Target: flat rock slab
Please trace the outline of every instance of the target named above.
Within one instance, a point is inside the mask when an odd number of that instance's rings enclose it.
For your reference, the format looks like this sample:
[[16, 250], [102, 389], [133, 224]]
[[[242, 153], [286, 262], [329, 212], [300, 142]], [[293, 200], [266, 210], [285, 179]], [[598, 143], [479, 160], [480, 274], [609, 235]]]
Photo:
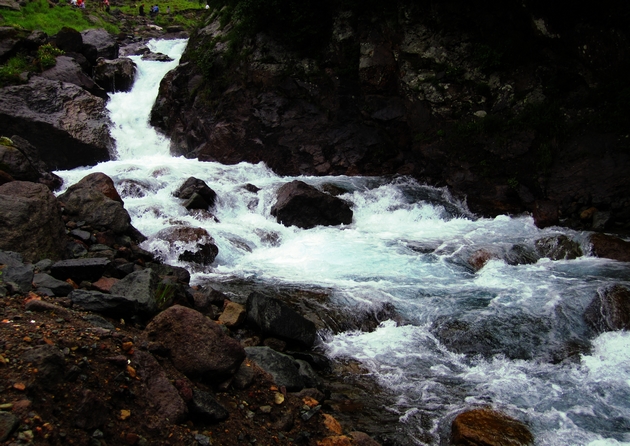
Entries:
[[51, 275], [55, 278], [61, 280], [66, 280], [69, 278], [78, 283], [85, 280], [87, 281], [94, 282], [98, 280], [103, 274], [110, 261], [105, 258], [83, 258], [81, 259], [73, 259], [56, 262], [51, 268]]

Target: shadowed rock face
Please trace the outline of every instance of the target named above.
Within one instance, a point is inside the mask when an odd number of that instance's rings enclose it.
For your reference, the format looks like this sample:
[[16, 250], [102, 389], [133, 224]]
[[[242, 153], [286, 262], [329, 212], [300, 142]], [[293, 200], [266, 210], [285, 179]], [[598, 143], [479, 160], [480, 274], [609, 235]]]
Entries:
[[[563, 224], [589, 229], [595, 225], [579, 220], [580, 212], [590, 206], [613, 213], [608, 225], [629, 223], [630, 207], [626, 200], [630, 179], [625, 173], [630, 163], [623, 126], [614, 124], [618, 100], [601, 94], [593, 88], [593, 78], [611, 86], [629, 63], [627, 28], [603, 7], [588, 11], [573, 5], [565, 7], [571, 14], [558, 14], [555, 6], [541, 3], [522, 5], [503, 2], [469, 2], [450, 0], [438, 3], [403, 1], [390, 8], [397, 25], [391, 27], [382, 15], [371, 14], [367, 6], [359, 11], [335, 11], [330, 18], [330, 33], [319, 47], [325, 49], [305, 56], [285, 49], [280, 42], [260, 33], [248, 43], [247, 56], [232, 64], [225, 55], [229, 44], [221, 39], [231, 28], [207, 21], [191, 40], [180, 66], [165, 77], [150, 120], [172, 138], [172, 153], [226, 163], [263, 161], [281, 175], [383, 175], [396, 174], [409, 175], [433, 185], [448, 185], [457, 192], [465, 194], [471, 210], [489, 215], [508, 212], [534, 211], [535, 203], [543, 200], [555, 203], [542, 225]], [[583, 55], [574, 50], [587, 45]], [[611, 2], [626, 11], [621, 2]]]
[[109, 160], [109, 150], [114, 144], [109, 132], [110, 122], [106, 114], [105, 101], [72, 84], [35, 77], [27, 84], [3, 88], [0, 97], [0, 124], [3, 134], [20, 136], [26, 139], [37, 148], [39, 157], [52, 169], [69, 169]]
[[19, 251], [27, 261], [37, 261], [43, 258], [59, 259], [63, 255], [66, 237], [65, 232], [65, 226], [62, 220], [60, 207], [55, 197], [45, 185], [20, 181], [13, 181], [0, 186], [0, 249], [6, 250]]

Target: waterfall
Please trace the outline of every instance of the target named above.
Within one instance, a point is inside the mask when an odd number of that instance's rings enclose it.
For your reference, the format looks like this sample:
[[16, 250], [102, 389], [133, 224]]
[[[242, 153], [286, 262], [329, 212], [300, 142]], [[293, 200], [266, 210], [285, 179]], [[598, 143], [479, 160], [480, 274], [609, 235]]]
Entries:
[[[325, 290], [331, 301], [352, 313], [386, 304], [393, 306], [403, 322], [384, 320], [373, 332], [322, 333], [322, 350], [332, 358], [358, 360], [391, 396], [388, 411], [397, 415], [410, 444], [441, 444], [448, 429], [448, 421], [463, 409], [489, 405], [529, 425], [539, 445], [630, 445], [630, 332], [591, 334], [581, 315], [599, 289], [614, 283], [630, 286], [630, 273], [627, 264], [583, 255], [574, 259], [554, 260], [542, 257], [526, 262], [510, 262], [512, 252], [535, 252], [537, 240], [564, 235], [587, 252], [586, 234], [557, 227], [538, 229], [530, 216], [476, 218], [445, 190], [422, 185], [410, 178], [336, 177], [301, 177], [297, 178], [319, 188], [331, 184], [346, 192], [340, 197], [351, 203], [355, 216], [351, 225], [304, 230], [278, 224], [270, 214], [277, 188], [294, 178], [279, 177], [263, 164], [225, 165], [169, 156], [168, 142], [148, 125], [148, 117], [161, 77], [176, 64], [186, 41], [152, 41], [153, 49], [173, 56], [173, 63], [137, 61], [138, 78], [131, 93], [115, 93], [108, 104], [119, 159], [88, 168], [57, 172], [69, 186], [91, 172], [104, 172], [113, 179], [135, 226], [150, 239], [142, 246], [169, 263], [191, 269], [193, 283], [257, 282], [265, 285]], [[200, 268], [177, 260], [178, 251], [153, 236], [161, 229], [174, 223], [202, 227], [214, 237], [220, 253], [212, 265]], [[172, 194], [190, 175], [203, 180], [219, 195], [213, 215], [188, 212]], [[473, 269], [467, 259], [482, 249], [492, 254], [480, 270]], [[247, 183], [261, 188], [257, 194], [246, 190]]]

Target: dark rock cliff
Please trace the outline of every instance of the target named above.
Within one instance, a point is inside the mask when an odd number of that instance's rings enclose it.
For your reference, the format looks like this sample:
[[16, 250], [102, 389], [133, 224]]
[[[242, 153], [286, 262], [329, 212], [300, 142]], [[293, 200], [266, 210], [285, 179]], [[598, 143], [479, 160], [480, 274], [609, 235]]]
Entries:
[[286, 50], [293, 45], [272, 32], [246, 37], [220, 13], [209, 13], [204, 23], [191, 38], [181, 65], [164, 79], [150, 121], [171, 137], [173, 153], [228, 163], [264, 161], [279, 174], [410, 175], [429, 184], [450, 186], [456, 193], [466, 194], [471, 210], [489, 215], [533, 210], [542, 199], [558, 208], [561, 223], [575, 227], [624, 229], [630, 220], [630, 177], [626, 174], [630, 161], [630, 100], [630, 89], [622, 82], [630, 64], [628, 37], [629, 6], [610, 0], [596, 7], [580, 2], [546, 4], [545, 2], [451, 1], [393, 2], [367, 8], [332, 8], [328, 22], [321, 22], [326, 38], [309, 46], [308, 51]]

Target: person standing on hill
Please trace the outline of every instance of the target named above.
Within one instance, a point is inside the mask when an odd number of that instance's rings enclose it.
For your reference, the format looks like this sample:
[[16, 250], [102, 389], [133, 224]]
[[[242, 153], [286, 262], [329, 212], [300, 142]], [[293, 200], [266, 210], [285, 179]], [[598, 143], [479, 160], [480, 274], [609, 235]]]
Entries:
[[143, 4], [142, 3], [139, 7], [139, 16], [143, 16], [145, 15], [144, 8], [145, 5]]

